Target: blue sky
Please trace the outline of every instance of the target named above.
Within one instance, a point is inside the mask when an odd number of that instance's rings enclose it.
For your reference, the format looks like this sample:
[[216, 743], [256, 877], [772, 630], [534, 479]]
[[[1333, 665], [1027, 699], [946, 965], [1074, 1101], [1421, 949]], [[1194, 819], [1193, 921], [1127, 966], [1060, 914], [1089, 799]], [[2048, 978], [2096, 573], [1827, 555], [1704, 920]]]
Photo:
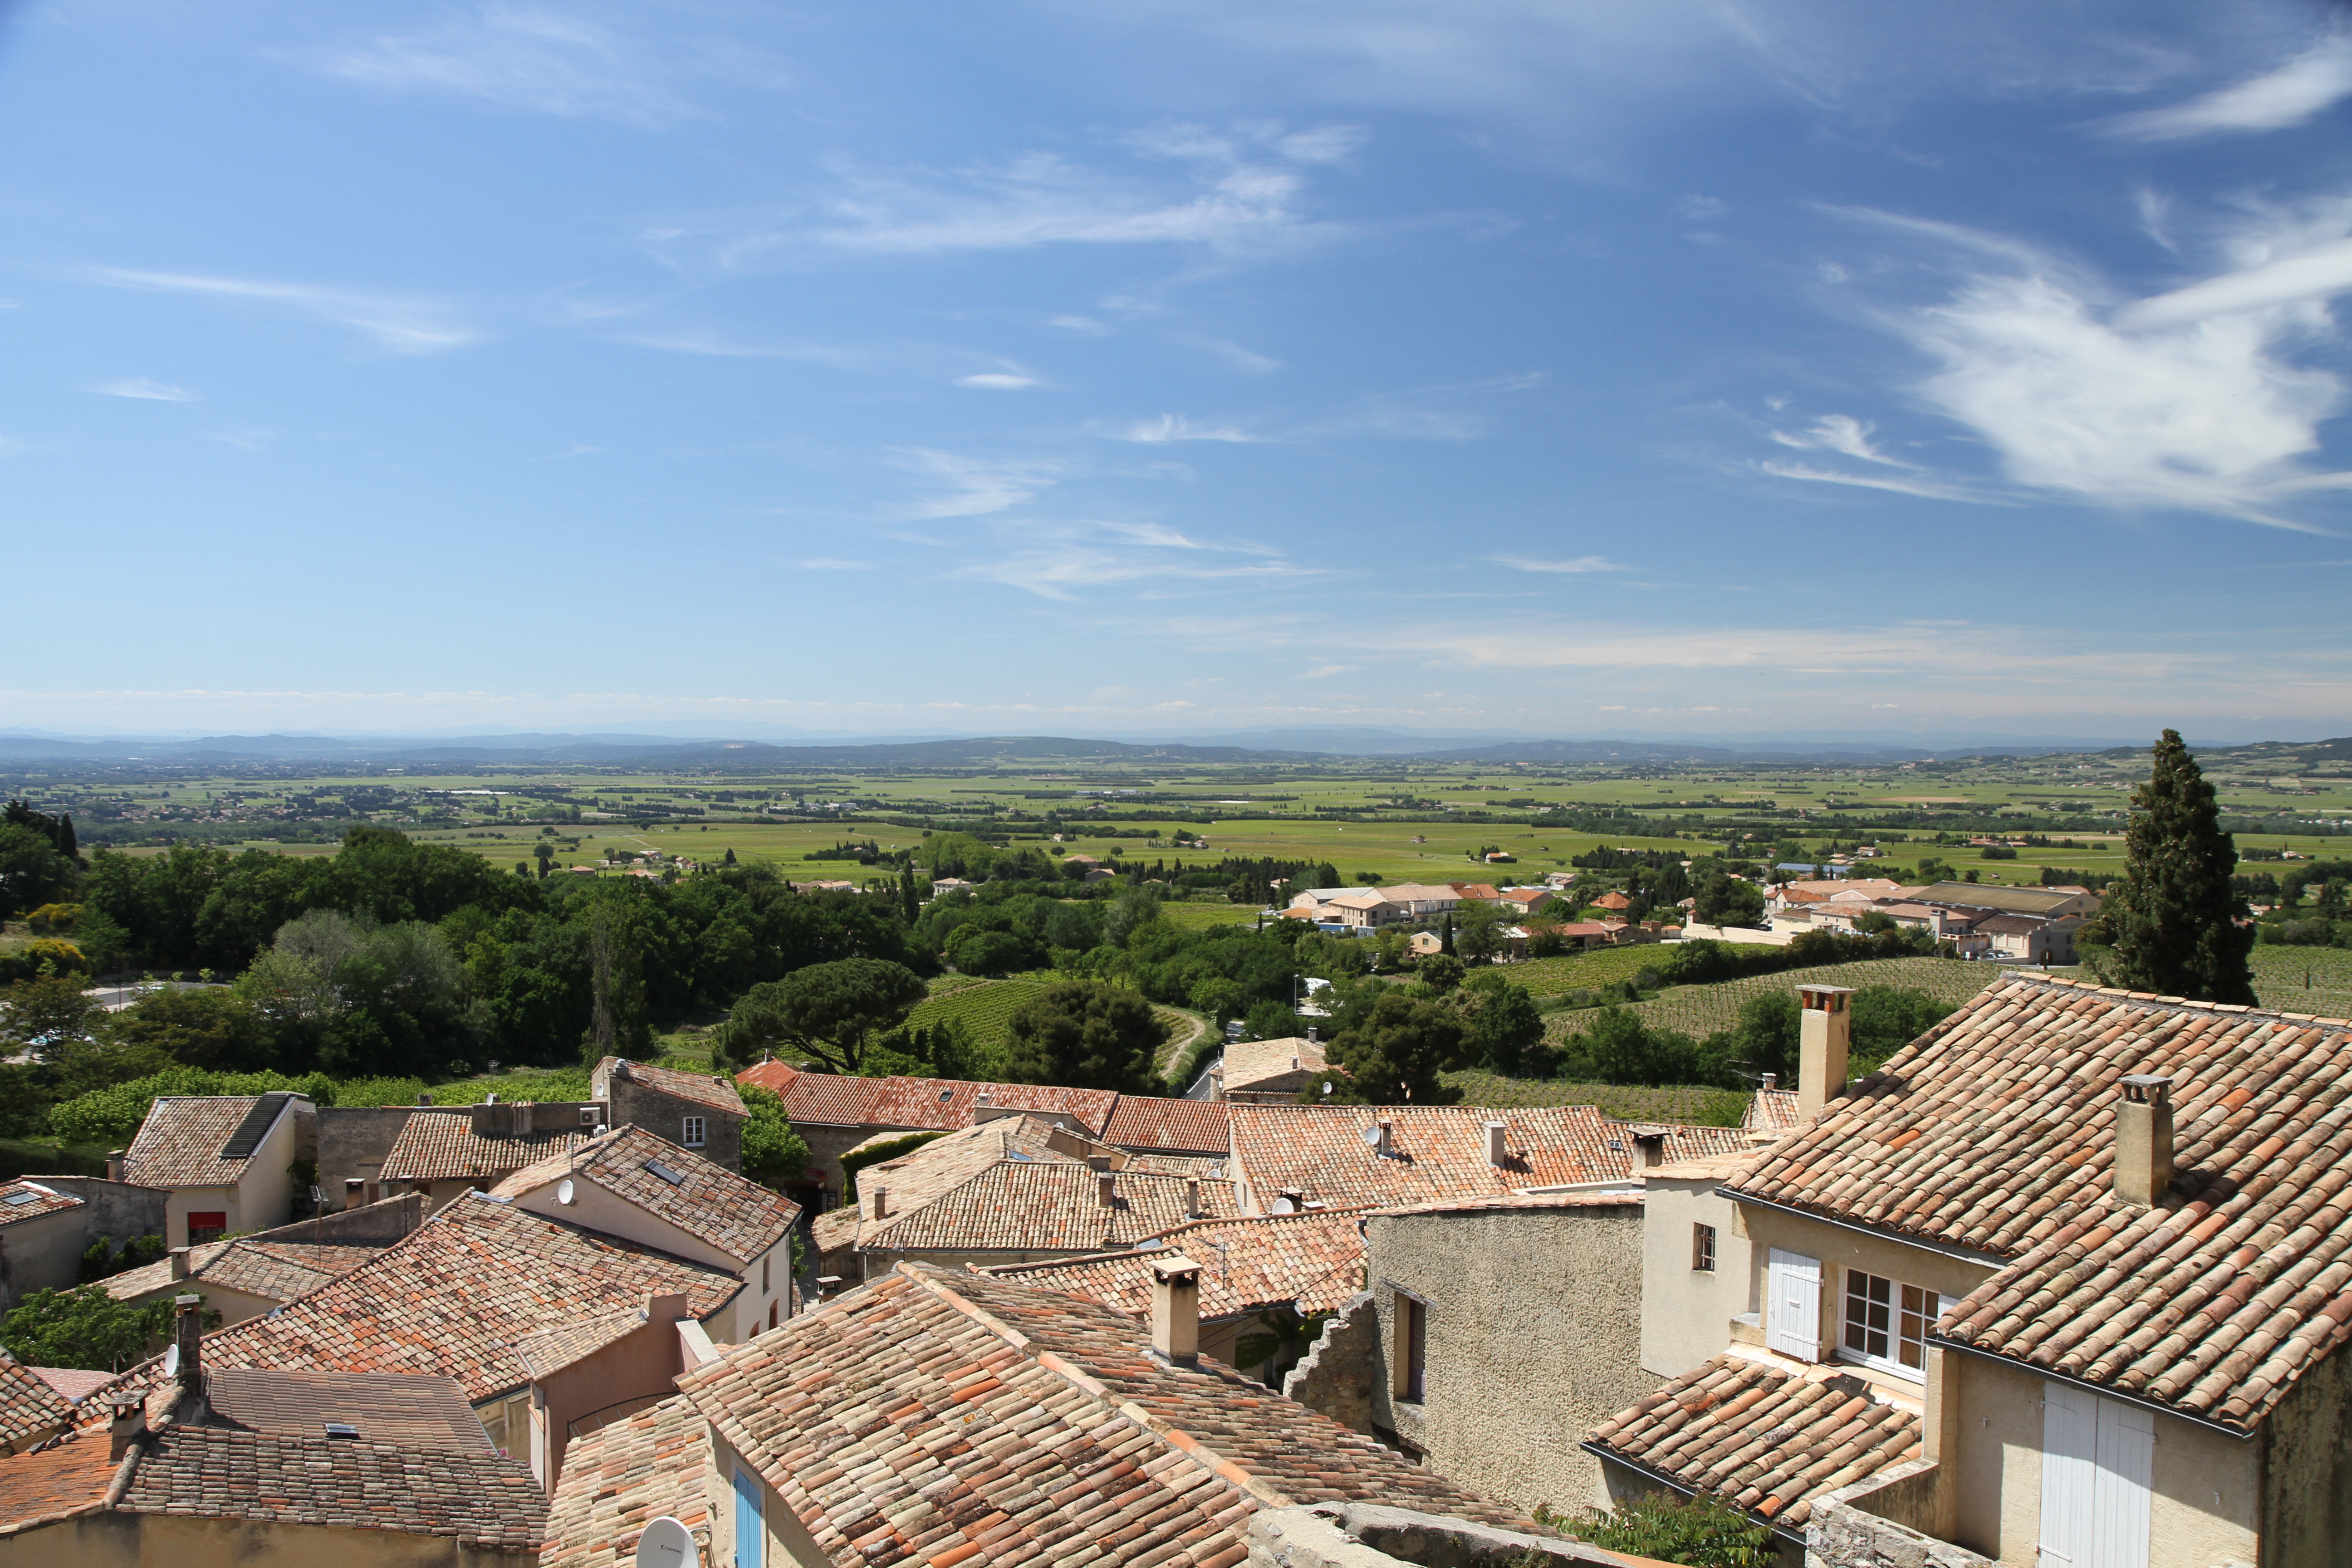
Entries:
[[1859, 731], [2135, 735], [2168, 723], [2219, 739], [2352, 733], [2346, 354], [2336, 300], [2352, 286], [2352, 14], [2297, 5], [1432, 0], [622, 5], [36, 0], [0, 13], [0, 497], [13, 562], [0, 726], [136, 730], [702, 727], [708, 732], [1109, 732], [1312, 722], [1601, 734]]

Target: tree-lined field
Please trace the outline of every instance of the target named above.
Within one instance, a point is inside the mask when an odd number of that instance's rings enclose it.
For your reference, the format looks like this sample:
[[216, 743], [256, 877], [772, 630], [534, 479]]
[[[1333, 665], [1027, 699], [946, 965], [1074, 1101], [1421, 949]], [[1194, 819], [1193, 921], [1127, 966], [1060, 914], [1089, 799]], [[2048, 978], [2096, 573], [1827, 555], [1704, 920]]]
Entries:
[[[1913, 957], [1876, 960], [1801, 969], [1706, 984], [1675, 987], [1651, 1000], [1624, 1006], [1650, 1028], [1673, 1030], [1700, 1039], [1738, 1024], [1740, 1010], [1750, 998], [1765, 994], [1790, 994], [1801, 984], [1818, 984], [1859, 989], [1877, 985], [1916, 990], [1954, 1005], [1966, 1002], [2000, 979], [2004, 970], [1995, 964], [1932, 957]], [[1551, 1015], [1547, 1020], [1547, 1037], [1556, 1040], [1584, 1031], [1597, 1015], [1597, 1010], [1579, 1010]]]

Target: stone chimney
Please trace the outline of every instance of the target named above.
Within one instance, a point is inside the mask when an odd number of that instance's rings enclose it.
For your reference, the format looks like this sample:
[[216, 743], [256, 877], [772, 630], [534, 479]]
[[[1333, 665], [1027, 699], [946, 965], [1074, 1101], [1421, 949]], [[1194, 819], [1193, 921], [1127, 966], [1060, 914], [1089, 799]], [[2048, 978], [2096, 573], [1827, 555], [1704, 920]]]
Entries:
[[1198, 1178], [1188, 1178], [1186, 1184], [1185, 1214], [1188, 1218], [1197, 1218], [1202, 1215], [1200, 1182]]
[[170, 1265], [170, 1278], [175, 1281], [186, 1279], [190, 1271], [190, 1247], [172, 1247], [169, 1252]]
[[1386, 1158], [1393, 1155], [1393, 1126], [1390, 1121], [1383, 1120], [1377, 1122], [1373, 1149], [1377, 1157]]
[[105, 1157], [105, 1175], [107, 1180], [117, 1182], [127, 1181], [127, 1149], [115, 1149], [108, 1152]]
[[887, 1217], [887, 1187], [877, 1185], [871, 1191], [869, 1218], [878, 1220]]
[[1658, 1167], [1664, 1163], [1665, 1131], [1654, 1130], [1639, 1130], [1633, 1134], [1638, 1152], [1635, 1169], [1646, 1170]]
[[1509, 1158], [1506, 1142], [1507, 1123], [1499, 1119], [1484, 1122], [1486, 1158], [1490, 1165], [1498, 1168], [1506, 1167]]
[[346, 1209], [355, 1209], [363, 1205], [365, 1183], [361, 1178], [346, 1178], [344, 1182], [344, 1201]]
[[1797, 987], [1801, 1005], [1799, 1100], [1800, 1114], [1810, 1118], [1843, 1092], [1850, 1052], [1852, 988], [1824, 985], [1806, 985]]
[[420, 1091], [417, 1097], [416, 1103], [418, 1107], [431, 1107], [434, 1103], [433, 1098], [429, 1092]]
[[663, 1324], [674, 1322], [690, 1316], [689, 1299], [684, 1292], [647, 1292], [641, 1311], [642, 1320], [650, 1324]]
[[173, 1328], [173, 1343], [177, 1352], [176, 1380], [183, 1393], [175, 1419], [182, 1425], [196, 1425], [203, 1417], [204, 1377], [201, 1356], [202, 1327], [200, 1309], [201, 1296], [186, 1292], [173, 1297], [176, 1314]]
[[1765, 1092], [1776, 1092], [1779, 1074], [1771, 1072], [1767, 1072], [1760, 1075], [1760, 1088]]
[[1152, 1262], [1152, 1349], [1156, 1355], [1178, 1366], [1192, 1367], [1198, 1363], [1200, 1265], [1181, 1253]]
[[2168, 1188], [2174, 1174], [2174, 1134], [2168, 1076], [2132, 1075], [2121, 1079], [2121, 1098], [2116, 1106], [2113, 1185], [2117, 1201], [2137, 1207], [2155, 1207]]
[[1115, 1207], [1117, 1204], [1115, 1190], [1116, 1175], [1106, 1168], [1095, 1172], [1097, 1193], [1098, 1206], [1108, 1209]]
[[112, 1416], [110, 1427], [110, 1461], [120, 1461], [131, 1445], [145, 1436], [147, 1430], [144, 1396], [125, 1392], [110, 1395], [108, 1401]]

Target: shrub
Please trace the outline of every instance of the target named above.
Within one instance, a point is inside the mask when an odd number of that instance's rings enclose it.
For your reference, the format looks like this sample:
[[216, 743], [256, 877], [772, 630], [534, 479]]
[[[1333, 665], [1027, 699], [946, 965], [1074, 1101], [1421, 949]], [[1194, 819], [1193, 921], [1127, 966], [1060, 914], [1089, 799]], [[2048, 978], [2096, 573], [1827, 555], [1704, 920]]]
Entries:
[[93, 965], [76, 943], [46, 936], [7, 952], [0, 952], [0, 984], [37, 978], [47, 964], [52, 973], [88, 975]]
[[868, 1166], [892, 1159], [946, 1135], [944, 1131], [925, 1131], [908, 1133], [901, 1137], [863, 1146], [842, 1155], [840, 1163], [845, 1176], [845, 1203], [855, 1203], [856, 1196], [856, 1179], [858, 1173]]
[[52, 1108], [50, 1120], [53, 1131], [67, 1142], [109, 1146], [128, 1143], [157, 1097], [215, 1095], [251, 1095], [283, 1089], [305, 1093], [320, 1105], [335, 1104], [335, 1082], [321, 1073], [297, 1079], [274, 1072], [219, 1073], [181, 1067], [79, 1096]]
[[1608, 1550], [1624, 1552], [1692, 1568], [1764, 1568], [1777, 1559], [1769, 1530], [1713, 1498], [1680, 1499], [1654, 1492], [1609, 1510], [1589, 1509], [1575, 1516], [1561, 1516], [1539, 1506], [1535, 1518], [1540, 1524]]

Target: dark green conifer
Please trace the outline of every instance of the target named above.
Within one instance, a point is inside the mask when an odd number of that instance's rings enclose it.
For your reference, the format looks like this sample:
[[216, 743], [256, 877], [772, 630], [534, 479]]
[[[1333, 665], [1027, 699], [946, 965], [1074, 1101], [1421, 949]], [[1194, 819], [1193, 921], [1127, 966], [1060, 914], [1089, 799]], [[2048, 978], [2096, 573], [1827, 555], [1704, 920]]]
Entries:
[[2107, 890], [2102, 920], [2113, 947], [2110, 980], [2130, 990], [2227, 1004], [2255, 1004], [2248, 955], [2256, 936], [2231, 881], [2238, 858], [2231, 836], [2221, 829], [2216, 795], [2178, 732], [2168, 729], [2153, 750], [2152, 775], [2133, 797], [2124, 876]]

